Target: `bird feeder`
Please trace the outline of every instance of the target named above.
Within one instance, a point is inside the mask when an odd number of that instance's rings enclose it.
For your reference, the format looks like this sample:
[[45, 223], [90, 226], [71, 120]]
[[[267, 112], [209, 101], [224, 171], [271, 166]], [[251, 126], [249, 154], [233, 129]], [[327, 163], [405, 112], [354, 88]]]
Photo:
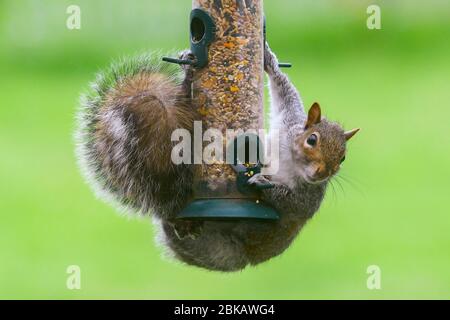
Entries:
[[[264, 90], [264, 21], [262, 0], [193, 0], [193, 10], [190, 17], [190, 34], [191, 52], [195, 58], [191, 61], [182, 61], [175, 59], [165, 59], [165, 61], [188, 64], [195, 66], [195, 72], [192, 91], [192, 100], [202, 122], [203, 132], [211, 128], [222, 131], [222, 137], [228, 137], [224, 142], [223, 161], [195, 165], [194, 192], [194, 199], [179, 215], [179, 219], [227, 219], [231, 218], [276, 220], [279, 216], [274, 209], [264, 203], [260, 198], [261, 189], [271, 186], [253, 186], [248, 184], [249, 178], [261, 170], [259, 149], [263, 147], [258, 137], [248, 132], [258, 133], [264, 126], [263, 94]], [[232, 136], [227, 136], [227, 128], [242, 133]], [[223, 163], [231, 154], [234, 163]]]

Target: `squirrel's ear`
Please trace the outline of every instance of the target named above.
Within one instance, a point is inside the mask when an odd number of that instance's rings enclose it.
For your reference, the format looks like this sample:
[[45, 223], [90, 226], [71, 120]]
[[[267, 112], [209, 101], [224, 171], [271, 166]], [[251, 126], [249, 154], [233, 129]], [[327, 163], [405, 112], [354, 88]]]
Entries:
[[347, 141], [351, 139], [356, 133], [360, 131], [360, 128], [356, 128], [358, 129], [354, 129], [346, 132], [344, 134]]
[[306, 125], [305, 124], [305, 129], [306, 129], [320, 122], [321, 120], [321, 110], [320, 105], [316, 102], [315, 102], [310, 109], [308, 113], [308, 117]]

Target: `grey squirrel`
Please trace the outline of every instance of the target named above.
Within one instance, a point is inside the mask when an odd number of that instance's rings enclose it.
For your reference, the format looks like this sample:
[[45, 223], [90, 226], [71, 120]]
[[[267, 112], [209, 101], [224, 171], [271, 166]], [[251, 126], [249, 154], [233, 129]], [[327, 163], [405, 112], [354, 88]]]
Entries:
[[278, 67], [278, 60], [266, 43], [265, 52], [265, 70], [269, 76], [272, 102], [271, 130], [278, 129], [280, 134], [280, 162], [284, 165], [277, 175], [268, 177], [257, 174], [248, 182], [253, 183], [269, 180], [275, 187], [263, 191], [263, 200], [273, 206], [280, 214], [280, 219], [275, 222], [247, 220], [227, 221], [194, 221], [176, 220], [175, 216], [192, 198], [193, 169], [188, 165], [176, 166], [172, 164], [170, 157], [172, 145], [170, 134], [174, 128], [191, 129], [193, 121], [197, 116], [189, 101], [189, 89], [193, 74], [192, 68], [186, 66], [182, 74], [148, 57], [132, 60], [112, 69], [105, 75], [99, 77], [93, 88], [93, 92], [84, 99], [78, 136], [80, 161], [87, 175], [104, 197], [116, 199], [125, 208], [145, 214], [151, 213], [159, 229], [159, 240], [175, 258], [188, 264], [208, 269], [227, 272], [240, 270], [249, 265], [256, 265], [282, 253], [292, 242], [305, 224], [319, 208], [324, 197], [328, 181], [338, 171], [346, 153], [346, 142], [354, 136], [359, 129], [346, 132], [337, 124], [322, 118], [320, 107], [316, 102], [306, 114], [299, 94], [288, 78]]

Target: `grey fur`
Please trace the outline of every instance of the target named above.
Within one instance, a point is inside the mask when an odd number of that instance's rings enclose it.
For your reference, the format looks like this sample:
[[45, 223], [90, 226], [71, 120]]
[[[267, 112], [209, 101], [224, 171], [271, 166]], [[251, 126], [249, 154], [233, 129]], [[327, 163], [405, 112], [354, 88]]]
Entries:
[[[104, 98], [124, 80], [140, 73], [162, 73], [167, 75], [167, 79], [180, 87], [187, 97], [190, 86], [190, 70], [185, 70], [185, 81], [180, 70], [168, 70], [153, 58], [143, 57], [119, 64], [100, 76], [93, 86], [93, 91], [84, 98], [80, 112], [80, 122], [78, 132], [78, 155], [85, 174], [101, 196], [128, 210], [146, 215], [152, 211], [158, 231], [158, 241], [171, 251], [172, 256], [183, 262], [210, 270], [229, 272], [240, 270], [249, 265], [256, 265], [280, 254], [287, 249], [305, 224], [319, 208], [326, 190], [328, 179], [317, 183], [307, 182], [303, 177], [304, 170], [309, 165], [296, 148], [296, 141], [304, 134], [307, 117], [299, 94], [286, 75], [280, 71], [276, 57], [266, 46], [265, 65], [271, 84], [272, 108], [271, 130], [280, 129], [280, 153], [283, 169], [270, 180], [276, 185], [274, 189], [264, 191], [262, 198], [280, 212], [280, 220], [275, 222], [242, 220], [236, 221], [181, 221], [173, 218], [192, 198], [193, 173], [189, 166], [170, 166], [162, 173], [154, 168], [158, 163], [148, 161], [149, 152], [157, 153], [171, 141], [161, 140], [158, 133], [160, 126], [167, 125], [163, 120], [145, 123], [154, 136], [149, 136], [148, 145], [142, 145], [142, 138], [139, 134], [139, 117], [132, 112], [134, 104], [148, 102], [153, 92], [142, 92], [124, 102], [113, 101], [109, 106]], [[345, 151], [344, 131], [336, 124], [324, 120], [312, 128], [322, 135], [323, 163], [329, 166], [335, 165]], [[149, 113], [160, 104], [167, 110], [168, 101], [152, 101]], [[99, 121], [106, 127], [104, 136], [97, 133]], [[185, 108], [181, 102], [176, 108]], [[268, 179], [258, 175], [255, 179]]]
[[[242, 220], [238, 221], [212, 221], [196, 222], [201, 228], [201, 232], [193, 239], [189, 237], [180, 238], [171, 224], [163, 222], [160, 237], [164, 240], [164, 244], [170, 248], [176, 258], [188, 264], [211, 270], [228, 272], [241, 270], [247, 266], [261, 263], [281, 254], [287, 249], [303, 227], [319, 208], [325, 194], [328, 180], [318, 183], [311, 183], [306, 181], [299, 172], [303, 172], [300, 164], [296, 162], [295, 149], [295, 140], [305, 132], [305, 125], [307, 118], [300, 95], [288, 78], [279, 68], [277, 58], [266, 45], [265, 60], [265, 69], [269, 76], [272, 101], [271, 110], [271, 131], [279, 130], [280, 138], [280, 158], [283, 168], [278, 174], [270, 178], [276, 185], [274, 189], [264, 190], [263, 199], [280, 213], [280, 220], [275, 222]], [[339, 163], [340, 157], [345, 151], [345, 142], [343, 128], [324, 119], [313, 128], [322, 134], [323, 160], [332, 164]], [[268, 178], [256, 175], [255, 179]]]
[[[150, 97], [154, 92], [144, 92], [131, 98], [122, 104], [118, 103], [108, 104], [106, 97], [124, 81], [139, 74], [162, 74], [166, 77], [166, 81], [176, 85], [190, 87], [180, 69], [169, 64], [161, 62], [161, 55], [156, 53], [141, 55], [123, 60], [113, 64], [109, 69], [98, 74], [95, 82], [91, 83], [91, 90], [82, 96], [80, 109], [78, 113], [78, 126], [76, 134], [77, 150], [77, 156], [84, 175], [99, 197], [120, 207], [123, 211], [145, 215], [152, 211], [156, 216], [173, 217], [185, 205], [191, 195], [192, 173], [188, 166], [170, 166], [165, 173], [156, 172], [148, 163], [149, 155], [157, 153], [160, 146], [160, 141], [142, 148], [140, 142], [142, 138], [137, 134], [142, 118], [130, 109], [131, 104]], [[105, 135], [99, 136], [99, 124], [104, 126]], [[163, 143], [171, 144], [170, 138]], [[155, 133], [159, 132], [156, 126]], [[157, 125], [156, 121], [153, 126]]]

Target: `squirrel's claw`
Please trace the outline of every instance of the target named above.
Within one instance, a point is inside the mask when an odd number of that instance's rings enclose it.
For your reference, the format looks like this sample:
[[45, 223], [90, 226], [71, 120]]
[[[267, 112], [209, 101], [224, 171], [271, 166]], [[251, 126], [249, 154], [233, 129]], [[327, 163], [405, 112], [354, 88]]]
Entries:
[[195, 57], [193, 53], [189, 50], [185, 50], [180, 53], [179, 58], [181, 60], [195, 60]]
[[179, 64], [182, 70], [184, 71], [185, 75], [183, 83], [183, 89], [190, 99], [191, 97], [192, 99], [191, 86], [194, 76], [194, 71], [195, 57], [190, 50], [185, 50], [180, 53], [178, 59], [167, 58], [167, 57], [163, 58], [163, 61]]
[[279, 63], [277, 58], [270, 48], [268, 42], [265, 43], [264, 58], [264, 67], [266, 72], [269, 73], [273, 73], [276, 69], [277, 68]]
[[[191, 61], [195, 62], [196, 60], [195, 55], [189, 50], [185, 50], [180, 53], [179, 58], [181, 60], [187, 61]], [[186, 72], [192, 71], [193, 67], [193, 65], [191, 64], [181, 64], [182, 69]]]
[[180, 222], [170, 222], [169, 225], [171, 226], [174, 233], [179, 240], [184, 240], [188, 238], [192, 239], [190, 240], [195, 240], [199, 238], [202, 232], [202, 227], [201, 223], [197, 222], [184, 221]]
[[271, 183], [269, 179], [261, 174], [256, 174], [248, 180], [248, 184], [249, 184], [260, 190], [270, 189], [275, 187], [276, 186], [272, 183]]

